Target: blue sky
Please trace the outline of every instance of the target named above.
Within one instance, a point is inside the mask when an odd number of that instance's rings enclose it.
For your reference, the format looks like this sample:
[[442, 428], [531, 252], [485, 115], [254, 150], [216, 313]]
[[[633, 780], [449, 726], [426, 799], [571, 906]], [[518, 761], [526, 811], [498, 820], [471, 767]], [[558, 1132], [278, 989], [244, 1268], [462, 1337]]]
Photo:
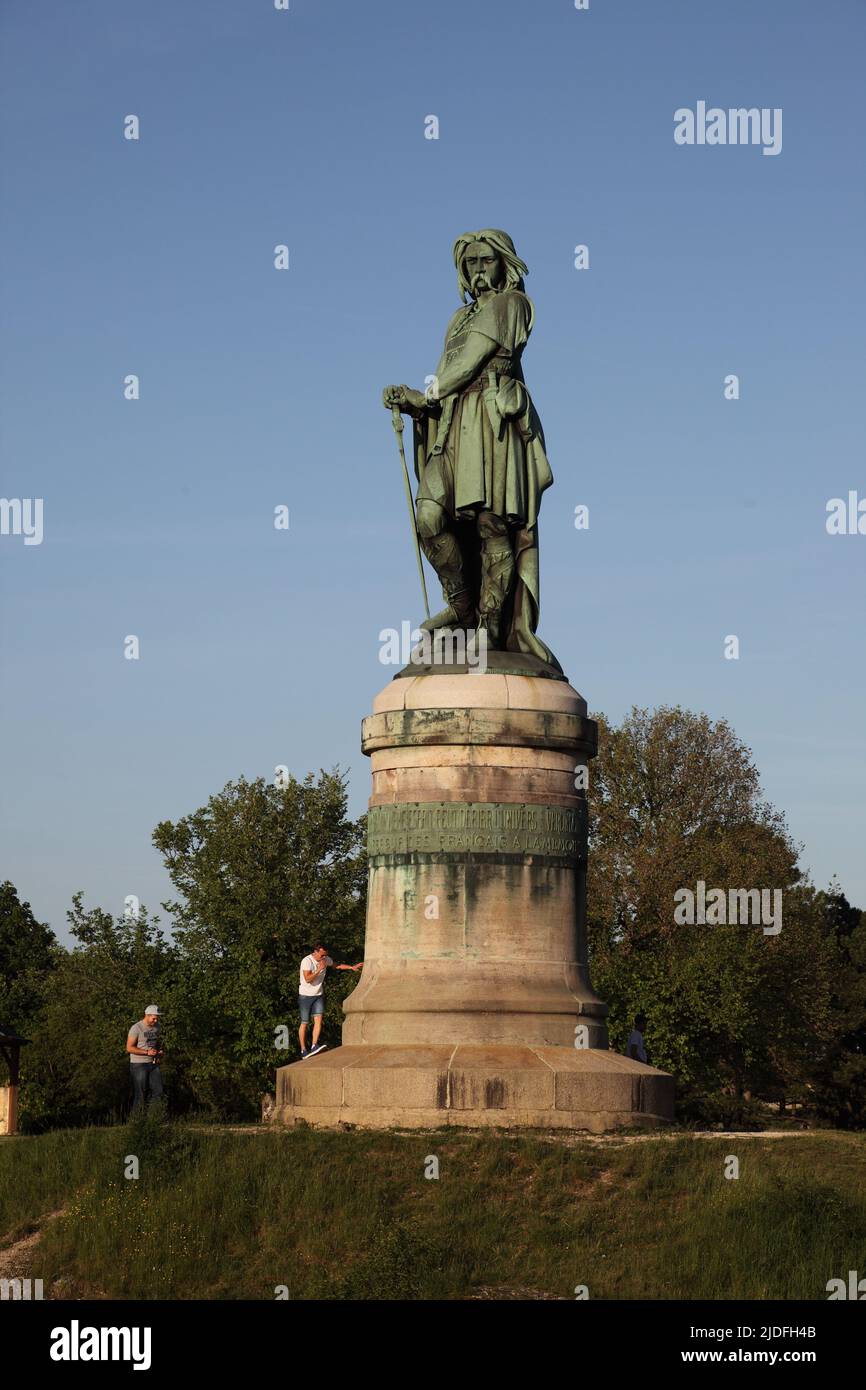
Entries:
[[[350, 772], [352, 812], [365, 809], [370, 769], [359, 751], [359, 722], [393, 671], [379, 664], [379, 629], [423, 617], [393, 434], [379, 392], [391, 380], [423, 385], [458, 297], [449, 248], [458, 233], [487, 225], [507, 228], [527, 263], [537, 319], [523, 366], [545, 428], [555, 481], [541, 508], [542, 634], [592, 708], [618, 720], [630, 707], [676, 703], [728, 719], [753, 751], [767, 796], [783, 810], [819, 886], [836, 872], [851, 899], [866, 907], [864, 839], [864, 536], [828, 536], [826, 501], [866, 487], [863, 457], [865, 8], [856, 0], [732, 0], [720, 7], [687, 0], [514, 3], [296, 0], [282, 13], [269, 0], [5, 2], [0, 67], [3, 204], [2, 495], [45, 499], [43, 544], [0, 535], [3, 736], [2, 872], [61, 935], [73, 891], [116, 912], [131, 892], [155, 909], [171, 888], [149, 836], [157, 821], [189, 813], [232, 778], [342, 766]], [[675, 145], [673, 112], [697, 104], [783, 108], [783, 150]], [[141, 400], [123, 400], [126, 374], [140, 375]], [[590, 270], [573, 269], [575, 244], [590, 246]], [[141, 660], [124, 660], [125, 635], [140, 637]], [[276, 244], [289, 245], [290, 270], [272, 268]], [[290, 531], [273, 529], [276, 505], [290, 506]], [[723, 659], [725, 635], [740, 637], [740, 660]], [[724, 400], [726, 374], [740, 376], [740, 400]], [[589, 531], [573, 528], [575, 505], [590, 506]], [[126, 115], [140, 117], [140, 140], [123, 140]], [[429, 114], [439, 117], [439, 140], [423, 138]]]

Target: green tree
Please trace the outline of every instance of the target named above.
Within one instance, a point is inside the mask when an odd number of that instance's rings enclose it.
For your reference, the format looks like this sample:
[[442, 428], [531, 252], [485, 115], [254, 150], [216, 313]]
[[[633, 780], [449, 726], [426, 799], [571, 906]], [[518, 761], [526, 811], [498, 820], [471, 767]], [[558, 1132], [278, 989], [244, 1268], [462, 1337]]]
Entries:
[[[588, 931], [594, 984], [610, 1005], [613, 1045], [622, 1048], [633, 1013], [647, 1012], [651, 1061], [675, 1074], [682, 1091], [707, 1093], [729, 1088], [739, 1097], [760, 1082], [766, 1087], [806, 1082], [828, 1035], [832, 954], [813, 909], [814, 892], [801, 881], [797, 849], [786, 829], [784, 817], [764, 799], [751, 753], [725, 721], [666, 706], [653, 712], [634, 708], [618, 728], [599, 717], [599, 755], [591, 773]], [[695, 892], [699, 879], [710, 887], [782, 890], [783, 926], [779, 936], [768, 936], [756, 925], [677, 925], [674, 894], [683, 887]]]
[[[32, 1032], [33, 1044], [22, 1052], [22, 1118], [28, 1129], [102, 1121], [121, 1116], [130, 1101], [129, 1064], [124, 1045], [130, 1024], [141, 1017], [147, 1002], [167, 1000], [176, 970], [176, 952], [144, 908], [136, 918], [114, 917], [99, 908], [84, 909], [82, 893], [77, 893], [67, 915], [77, 946], [61, 953]], [[165, 1076], [170, 1088], [175, 1063], [170, 1038]]]
[[851, 905], [834, 879], [826, 893], [818, 895], [827, 930], [836, 952], [832, 989], [832, 1028], [830, 1038], [821, 1058], [815, 1085], [815, 1109], [822, 1119], [842, 1128], [866, 1128], [866, 914]]
[[21, 902], [13, 883], [6, 881], [0, 885], [0, 1023], [16, 1028], [19, 1032], [26, 1033], [41, 1003], [49, 976], [56, 966], [60, 954], [56, 939], [48, 926], [35, 920], [29, 902]]
[[[164, 905], [172, 916], [182, 959], [180, 982], [184, 1004], [177, 1021], [193, 1087], [197, 1098], [221, 1114], [253, 1114], [262, 1090], [272, 1087], [274, 1068], [296, 1057], [297, 1040], [288, 1052], [275, 1049], [275, 1029], [285, 1024], [294, 1036], [298, 1020], [296, 1002], [300, 961], [316, 937], [324, 938], [338, 960], [359, 960], [363, 948], [366, 866], [363, 845], [364, 822], [348, 819], [345, 778], [338, 772], [322, 773], [279, 787], [260, 779], [231, 782], [203, 807], [175, 823], [163, 821], [152, 835], [182, 901]], [[325, 1036], [338, 1042], [342, 999], [358, 978], [341, 973], [328, 984]]]

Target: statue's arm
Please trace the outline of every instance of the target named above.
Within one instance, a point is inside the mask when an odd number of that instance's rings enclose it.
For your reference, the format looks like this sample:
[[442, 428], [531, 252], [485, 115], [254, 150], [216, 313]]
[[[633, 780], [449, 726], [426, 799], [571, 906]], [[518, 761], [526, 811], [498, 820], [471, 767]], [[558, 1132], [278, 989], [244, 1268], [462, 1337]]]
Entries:
[[467, 335], [466, 341], [457, 354], [434, 377], [426, 393], [415, 390], [405, 385], [390, 385], [383, 390], [383, 403], [386, 408], [396, 407], [418, 418], [425, 413], [439, 414], [439, 401], [469, 385], [498, 350], [499, 344], [494, 340], [479, 332], [473, 331]]
[[467, 335], [466, 341], [456, 356], [451, 359], [447, 365], [431, 384], [430, 393], [432, 399], [437, 400], [460, 391], [470, 384], [497, 351], [499, 346], [497, 342], [483, 334], [473, 331]]

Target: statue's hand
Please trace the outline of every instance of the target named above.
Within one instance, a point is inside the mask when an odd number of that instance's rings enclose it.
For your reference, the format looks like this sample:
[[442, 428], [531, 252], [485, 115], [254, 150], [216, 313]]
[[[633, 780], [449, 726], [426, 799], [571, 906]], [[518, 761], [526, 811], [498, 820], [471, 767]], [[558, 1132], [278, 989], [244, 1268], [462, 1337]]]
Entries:
[[395, 407], [412, 415], [420, 415], [425, 410], [427, 403], [424, 394], [405, 385], [390, 385], [383, 390], [383, 405], [388, 409]]

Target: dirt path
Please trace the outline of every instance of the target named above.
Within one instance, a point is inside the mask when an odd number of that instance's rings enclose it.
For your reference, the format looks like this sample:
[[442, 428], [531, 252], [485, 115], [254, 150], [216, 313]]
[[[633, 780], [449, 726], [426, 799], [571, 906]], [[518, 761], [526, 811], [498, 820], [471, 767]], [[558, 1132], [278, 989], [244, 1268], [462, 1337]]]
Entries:
[[11, 1244], [0, 1249], [0, 1278], [6, 1279], [39, 1277], [34, 1267], [36, 1253], [41, 1242], [45, 1226], [63, 1214], [62, 1209], [53, 1212], [43, 1218], [40, 1228], [29, 1233]]
[[[0, 1249], [0, 1279], [40, 1279], [44, 1282], [42, 1296], [45, 1300], [60, 1301], [74, 1301], [87, 1298], [107, 1299], [108, 1295], [98, 1287], [78, 1285], [76, 1281], [66, 1276], [46, 1277], [44, 1267], [39, 1260], [40, 1248], [46, 1227], [64, 1214], [65, 1208], [51, 1212], [42, 1218], [38, 1229], [29, 1233], [15, 1242]], [[30, 1295], [36, 1297], [35, 1288]]]
[[[640, 1133], [618, 1134], [614, 1131], [598, 1135], [585, 1132], [570, 1132], [561, 1136], [557, 1134], [542, 1136], [547, 1140], [569, 1144], [587, 1143], [601, 1145], [625, 1145], [649, 1142], [673, 1142], [681, 1139], [739, 1141], [747, 1139], [777, 1140], [782, 1139], [814, 1137], [821, 1132], [816, 1130], [712, 1131], [675, 1131], [650, 1130]], [[519, 1131], [509, 1131], [509, 1137], [518, 1137]]]
[[[622, 1134], [614, 1131], [596, 1135], [588, 1131], [560, 1131], [492, 1129], [486, 1131], [446, 1127], [442, 1130], [410, 1129], [384, 1130], [380, 1132], [412, 1139], [435, 1133], [438, 1137], [451, 1134], [455, 1136], [488, 1133], [510, 1138], [535, 1137], [547, 1142], [559, 1143], [571, 1146], [583, 1143], [602, 1145], [623, 1145], [648, 1142], [670, 1142], [680, 1139], [708, 1140], [782, 1139], [816, 1137], [824, 1133], [838, 1134], [839, 1131], [796, 1129], [734, 1131], [724, 1130], [702, 1131], [650, 1129], [643, 1132]], [[293, 1132], [290, 1127], [267, 1123], [251, 1124], [245, 1125], [190, 1125], [190, 1129], [203, 1134], [237, 1134], [256, 1135]]]
[[33, 1261], [33, 1252], [41, 1240], [42, 1236], [41, 1230], [29, 1234], [11, 1245], [0, 1250], [0, 1279], [25, 1278], [31, 1276]]

